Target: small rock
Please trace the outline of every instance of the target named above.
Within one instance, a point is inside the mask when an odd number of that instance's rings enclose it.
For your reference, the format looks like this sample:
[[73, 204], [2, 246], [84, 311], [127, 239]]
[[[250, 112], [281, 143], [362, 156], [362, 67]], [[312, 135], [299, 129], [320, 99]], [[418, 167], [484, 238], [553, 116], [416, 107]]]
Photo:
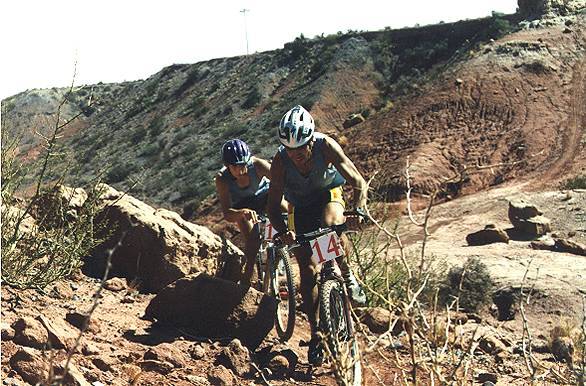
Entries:
[[196, 344], [189, 349], [189, 353], [192, 358], [196, 360], [202, 359], [206, 356], [206, 352], [203, 346]]
[[47, 330], [51, 345], [55, 348], [64, 348], [69, 349], [73, 347], [79, 334], [77, 331], [62, 319], [58, 318], [51, 320], [47, 318], [43, 315], [39, 315], [37, 318]]
[[276, 355], [268, 362], [268, 367], [272, 372], [275, 376], [283, 378], [289, 374], [289, 368], [290, 364], [286, 357], [280, 355]]
[[343, 128], [349, 128], [365, 121], [365, 118], [359, 113], [355, 114], [353, 114], [348, 117], [343, 123]]
[[232, 386], [236, 384], [234, 374], [233, 376], [232, 372], [222, 365], [219, 365], [213, 368], [212, 368], [208, 375], [208, 379], [211, 385], [216, 386]]
[[564, 27], [563, 33], [572, 33], [573, 31], [571, 28], [567, 27], [565, 29]]
[[[81, 330], [86, 322], [88, 315], [78, 312], [70, 312], [65, 315], [65, 320], [75, 327]], [[87, 326], [86, 331], [95, 334], [99, 333], [101, 329], [99, 323], [96, 318], [91, 318]]]
[[125, 304], [134, 303], [136, 301], [134, 297], [132, 295], [128, 294], [121, 300], [121, 303], [127, 303]]
[[230, 344], [221, 351], [218, 357], [218, 363], [222, 364], [234, 371], [240, 378], [250, 372], [250, 354], [247, 348], [243, 346], [238, 339], [233, 339]]
[[37, 320], [30, 317], [23, 317], [14, 322], [12, 326], [14, 328], [15, 334], [13, 339], [15, 343], [35, 348], [42, 349], [49, 343], [49, 334], [46, 328]]
[[570, 240], [562, 239], [556, 239], [554, 249], [559, 252], [564, 252], [582, 256], [586, 256], [586, 246], [583, 245]]
[[15, 330], [8, 324], [4, 322], [0, 322], [1, 328], [1, 340], [5, 341], [9, 341], [13, 339], [15, 334]]
[[82, 344], [81, 353], [86, 356], [96, 355], [100, 354], [102, 351], [96, 346], [90, 342], [86, 342]]
[[369, 308], [364, 314], [362, 322], [368, 327], [371, 332], [380, 334], [385, 332], [389, 329], [389, 325], [391, 317], [391, 313], [389, 310], [379, 307], [375, 307], [373, 308]]
[[156, 360], [162, 362], [166, 362], [171, 363], [174, 367], [178, 368], [186, 366], [187, 360], [184, 353], [173, 345], [169, 343], [163, 343], [151, 348], [145, 352], [144, 357], [145, 360]]
[[509, 237], [507, 233], [503, 230], [493, 225], [495, 224], [489, 224], [482, 230], [468, 234], [466, 237], [467, 244], [473, 246], [478, 246], [501, 242], [505, 243], [509, 243]]
[[170, 373], [174, 367], [171, 363], [154, 360], [145, 360], [138, 363], [143, 371], [151, 371], [159, 373], [164, 375]]
[[496, 383], [498, 380], [498, 376], [496, 375], [498, 374], [485, 372], [486, 373], [480, 373], [478, 376], [478, 381], [481, 382], [485, 383], [486, 382]]
[[210, 385], [209, 381], [206, 378], [199, 376], [189, 374], [189, 375], [186, 376], [186, 379], [193, 384], [197, 386], [206, 386]]
[[10, 359], [10, 366], [23, 380], [32, 384], [36, 384], [45, 381], [46, 377], [46, 369], [48, 365], [40, 352], [34, 349], [26, 347], [23, 347], [16, 352]]
[[118, 292], [123, 290], [127, 288], [127, 284], [125, 279], [117, 277], [113, 277], [105, 282], [104, 287], [105, 288], [109, 290], [114, 292]]
[[119, 362], [117, 358], [111, 357], [106, 355], [102, 355], [92, 359], [92, 363], [99, 369], [105, 372], [109, 372], [112, 371], [114, 365], [115, 365]]
[[494, 336], [482, 336], [479, 341], [479, 345], [480, 349], [489, 354], [497, 354], [501, 352], [506, 351], [506, 347], [503, 342]]

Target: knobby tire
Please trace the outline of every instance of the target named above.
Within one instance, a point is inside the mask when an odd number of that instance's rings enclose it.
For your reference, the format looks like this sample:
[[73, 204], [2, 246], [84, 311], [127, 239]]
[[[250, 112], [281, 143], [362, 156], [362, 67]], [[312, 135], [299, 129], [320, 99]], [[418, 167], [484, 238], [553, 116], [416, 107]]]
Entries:
[[[279, 337], [282, 341], [286, 341], [292, 337], [295, 324], [295, 288], [288, 251], [283, 248], [275, 248], [275, 252], [274, 266], [271, 275], [275, 275], [270, 282], [270, 291], [277, 301], [277, 313], [275, 321], [275, 326]], [[283, 263], [284, 273], [286, 281], [287, 295], [287, 300], [282, 299], [279, 290], [279, 283], [280, 279], [278, 274], [279, 264], [282, 260]], [[288, 313], [285, 319], [280, 313], [280, 306], [282, 302], [286, 302], [288, 309]]]
[[321, 285], [319, 296], [319, 322], [320, 330], [324, 337], [325, 343], [333, 357], [334, 366], [336, 375], [344, 379], [343, 384], [354, 386], [358, 386], [362, 384], [362, 368], [360, 358], [360, 352], [356, 338], [350, 335], [352, 320], [347, 319], [348, 311], [348, 303], [347, 298], [345, 301], [341, 283], [333, 279], [327, 281]]

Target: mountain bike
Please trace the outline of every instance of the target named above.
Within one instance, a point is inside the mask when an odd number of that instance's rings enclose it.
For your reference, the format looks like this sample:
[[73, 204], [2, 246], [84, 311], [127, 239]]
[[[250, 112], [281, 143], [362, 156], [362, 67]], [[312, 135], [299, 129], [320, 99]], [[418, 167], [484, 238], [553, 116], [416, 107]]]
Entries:
[[262, 291], [268, 295], [274, 297], [277, 302], [277, 307], [275, 321], [275, 325], [278, 336], [283, 341], [290, 339], [293, 333], [295, 322], [295, 288], [289, 255], [285, 250], [276, 247], [273, 238], [276, 233], [266, 216], [259, 216], [259, 221], [256, 225], [259, 229], [259, 236], [262, 240], [256, 260], [258, 276]]
[[[346, 223], [320, 228], [315, 231], [303, 234], [296, 234], [296, 243], [289, 245], [278, 244], [277, 251], [290, 251], [295, 248], [308, 245], [312, 250], [312, 260], [320, 269], [318, 285], [319, 291], [319, 317], [318, 328], [324, 338], [327, 349], [337, 368], [338, 374], [345, 380], [345, 384], [356, 386], [361, 385], [362, 379], [362, 368], [358, 344], [355, 334], [350, 305], [350, 299], [339, 267], [335, 259], [343, 256], [344, 252], [339, 237], [348, 230]], [[364, 216], [362, 212], [351, 211], [343, 213], [346, 216]]]

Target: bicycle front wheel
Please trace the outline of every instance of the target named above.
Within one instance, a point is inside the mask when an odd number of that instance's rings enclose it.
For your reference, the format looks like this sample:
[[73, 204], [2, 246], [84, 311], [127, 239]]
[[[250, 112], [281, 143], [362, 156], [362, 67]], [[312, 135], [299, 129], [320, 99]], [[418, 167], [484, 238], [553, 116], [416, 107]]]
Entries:
[[319, 324], [321, 332], [324, 334], [325, 343], [327, 347], [327, 353], [333, 363], [336, 377], [340, 384], [358, 386], [362, 384], [362, 369], [358, 344], [356, 338], [353, 334], [352, 321], [350, 317], [349, 306], [349, 302], [345, 294], [341, 283], [336, 280], [328, 280], [320, 287], [319, 302]]
[[277, 300], [277, 308], [275, 321], [275, 325], [279, 338], [283, 341], [290, 339], [293, 333], [295, 322], [295, 289], [289, 256], [288, 252], [283, 248], [275, 248], [271, 250], [274, 255], [272, 261], [271, 277], [269, 290], [271, 295]]

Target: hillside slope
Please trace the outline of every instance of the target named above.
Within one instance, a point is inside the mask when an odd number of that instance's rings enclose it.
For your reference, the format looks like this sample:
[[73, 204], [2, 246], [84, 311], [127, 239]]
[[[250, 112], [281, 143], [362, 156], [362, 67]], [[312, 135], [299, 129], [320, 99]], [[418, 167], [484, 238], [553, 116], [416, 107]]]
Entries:
[[[397, 199], [405, 189], [402, 173], [407, 156], [411, 161], [415, 192], [426, 193], [439, 186], [445, 196], [472, 192], [515, 178], [546, 171], [558, 181], [581, 172], [584, 156], [580, 148], [585, 108], [579, 105], [584, 96], [583, 64], [586, 39], [584, 13], [524, 21], [523, 13], [415, 28], [342, 34], [307, 39], [302, 36], [279, 50], [197, 63], [170, 65], [144, 81], [84, 86], [67, 95], [61, 121], [81, 113], [63, 132], [65, 144], [72, 149], [70, 183], [80, 185], [102, 173], [106, 181], [121, 189], [133, 186], [134, 195], [149, 203], [182, 211], [187, 215], [207, 209], [199, 203], [213, 192], [212, 175], [221, 165], [217, 150], [227, 138], [240, 137], [248, 141], [255, 152], [268, 159], [276, 151], [275, 127], [282, 114], [294, 104], [303, 104], [316, 118], [318, 129], [337, 138], [367, 177], [379, 172], [373, 184], [376, 194], [387, 199]], [[42, 146], [36, 132], [50, 132], [57, 107], [66, 89], [30, 90], [2, 101], [6, 131], [25, 131], [21, 151], [33, 160]], [[353, 113], [361, 113], [367, 120], [350, 128], [344, 128], [344, 121]], [[442, 183], [449, 177], [453, 183]]]

